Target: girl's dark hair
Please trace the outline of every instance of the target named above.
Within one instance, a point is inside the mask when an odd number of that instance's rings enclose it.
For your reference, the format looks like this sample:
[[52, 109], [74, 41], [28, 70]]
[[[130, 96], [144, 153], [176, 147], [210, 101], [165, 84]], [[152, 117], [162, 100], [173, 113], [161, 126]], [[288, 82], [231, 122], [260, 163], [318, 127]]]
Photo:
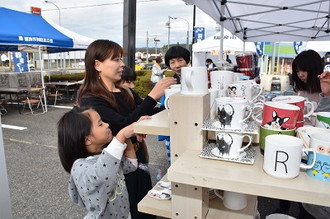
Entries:
[[58, 122], [57, 126], [58, 132], [58, 151], [61, 163], [65, 170], [70, 173], [74, 161], [80, 158], [85, 158], [91, 155], [87, 150], [85, 144], [86, 137], [90, 134], [91, 130], [92, 122], [87, 113], [83, 113], [90, 108], [84, 108], [74, 107], [73, 109], [63, 115]]
[[161, 57], [157, 57], [156, 59], [156, 63], [161, 63], [162, 62], [162, 58]]
[[[99, 73], [95, 68], [95, 60], [102, 62], [109, 58], [112, 60], [118, 57], [122, 57], [124, 53], [123, 48], [118, 44], [112, 41], [100, 39], [93, 42], [89, 45], [86, 51], [85, 56], [85, 67], [86, 73], [85, 78], [83, 83], [80, 87], [78, 97], [78, 102], [80, 102], [84, 95], [91, 95], [100, 97], [108, 101], [114, 109], [118, 111], [118, 106], [116, 102], [115, 98], [112, 92], [108, 91], [102, 80], [100, 80]], [[115, 85], [119, 89], [120, 89], [126, 100], [133, 101], [132, 97], [126, 90]]]
[[[306, 91], [310, 93], [319, 93], [321, 92], [321, 88], [319, 79], [317, 76], [321, 74], [323, 71], [323, 66], [324, 64], [322, 59], [318, 53], [313, 50], [306, 50], [308, 51], [304, 51], [297, 55], [292, 64], [292, 77], [294, 88], [297, 91], [301, 90], [302, 91]], [[307, 78], [307, 83], [302, 82], [299, 78], [297, 72], [299, 71], [304, 71], [308, 73]]]
[[180, 46], [173, 46], [166, 52], [165, 57], [165, 64], [168, 66], [170, 66], [169, 63], [170, 60], [174, 58], [182, 58], [186, 61], [187, 65], [190, 61], [190, 53], [187, 49]]

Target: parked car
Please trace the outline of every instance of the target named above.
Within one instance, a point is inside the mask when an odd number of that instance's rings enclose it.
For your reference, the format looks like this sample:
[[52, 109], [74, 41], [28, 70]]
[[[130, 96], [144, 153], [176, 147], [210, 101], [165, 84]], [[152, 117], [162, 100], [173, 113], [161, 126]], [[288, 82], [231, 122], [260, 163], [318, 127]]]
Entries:
[[141, 69], [147, 70], [151, 70], [154, 64], [155, 63], [148, 63], [143, 65], [145, 66]]

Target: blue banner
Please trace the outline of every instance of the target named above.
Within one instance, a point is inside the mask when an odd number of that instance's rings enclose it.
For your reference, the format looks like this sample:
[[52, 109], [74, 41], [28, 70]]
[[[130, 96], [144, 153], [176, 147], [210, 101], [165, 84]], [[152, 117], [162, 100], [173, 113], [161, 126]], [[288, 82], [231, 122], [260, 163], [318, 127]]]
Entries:
[[258, 55], [258, 56], [262, 56], [264, 53], [264, 48], [265, 42], [255, 42], [256, 50], [256, 51]]
[[203, 27], [194, 27], [194, 43], [201, 41], [205, 39], [205, 28]]
[[27, 52], [13, 52], [13, 60], [12, 58], [14, 65], [14, 71], [17, 72], [21, 73], [24, 72], [28, 72], [28, 59]]

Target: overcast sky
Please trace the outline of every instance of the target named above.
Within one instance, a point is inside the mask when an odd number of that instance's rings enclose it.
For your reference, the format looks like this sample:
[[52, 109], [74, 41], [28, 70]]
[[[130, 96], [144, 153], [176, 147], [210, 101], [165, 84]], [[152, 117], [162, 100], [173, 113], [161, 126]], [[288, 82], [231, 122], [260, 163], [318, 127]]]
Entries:
[[[60, 8], [60, 12], [61, 26], [85, 36], [95, 39], [107, 39], [112, 40], [122, 45], [123, 7], [123, 0], [97, 0], [93, 1], [87, 0], [50, 0]], [[174, 17], [179, 17], [179, 19], [171, 20], [170, 39], [170, 43], [186, 43], [188, 25], [184, 18], [189, 22], [189, 41], [191, 43], [193, 19], [193, 6], [187, 5], [181, 0], [137, 0], [136, 31], [136, 47], [146, 47], [147, 31], [149, 36], [149, 47], [155, 47], [154, 39], [156, 35], [160, 41], [157, 46], [158, 48], [168, 44], [168, 29], [165, 23], [169, 21], [169, 16]], [[43, 17], [59, 24], [59, 11], [53, 4], [44, 2], [44, 0], [0, 0], [0, 6], [24, 12], [30, 12], [30, 6], [41, 7]], [[206, 37], [213, 35], [216, 31], [216, 22], [207, 15], [197, 8], [196, 13], [196, 27], [205, 27], [205, 33]]]

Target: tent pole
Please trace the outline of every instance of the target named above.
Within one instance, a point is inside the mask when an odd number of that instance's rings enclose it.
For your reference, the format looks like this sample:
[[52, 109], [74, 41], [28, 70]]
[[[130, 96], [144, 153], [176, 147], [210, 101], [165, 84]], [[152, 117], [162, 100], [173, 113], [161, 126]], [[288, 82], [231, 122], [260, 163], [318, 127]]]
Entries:
[[44, 69], [43, 63], [42, 61], [41, 46], [38, 47], [39, 55], [40, 63], [41, 79], [43, 91], [43, 95], [45, 106], [45, 112], [47, 112], [48, 111], [47, 106], [47, 102], [45, 92], [44, 77], [43, 71]]

